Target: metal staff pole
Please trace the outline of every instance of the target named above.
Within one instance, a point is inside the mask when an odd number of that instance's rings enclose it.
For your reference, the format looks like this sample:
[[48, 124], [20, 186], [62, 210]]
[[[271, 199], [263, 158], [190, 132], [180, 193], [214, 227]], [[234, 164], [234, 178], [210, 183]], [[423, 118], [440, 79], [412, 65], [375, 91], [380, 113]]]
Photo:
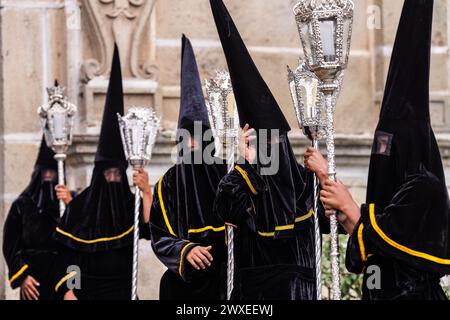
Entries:
[[[308, 0], [301, 0], [294, 8], [294, 12], [308, 69], [315, 73], [322, 83], [320, 89], [325, 97], [326, 119], [326, 137], [329, 177], [333, 181], [336, 175], [335, 164], [334, 129], [334, 113], [336, 97], [340, 90], [340, 83], [337, 79], [342, 76], [341, 71], [347, 68], [350, 47], [353, 21], [354, 3], [350, 0], [328, 0], [324, 1]], [[337, 219], [335, 215], [330, 218], [331, 238], [332, 292], [332, 299], [337, 301], [341, 299], [339, 264], [338, 227]]]
[[[239, 121], [230, 78], [229, 74], [224, 71], [217, 71], [216, 77], [206, 82], [206, 89], [208, 101], [207, 105], [209, 115], [215, 135], [220, 141], [222, 147], [225, 151], [225, 155], [228, 166], [228, 172], [231, 172], [234, 168], [236, 143], [239, 130]], [[235, 264], [234, 255], [234, 226], [226, 223], [227, 241], [227, 300], [231, 300], [232, 293], [234, 288], [234, 268]]]
[[[150, 109], [142, 107], [132, 107], [125, 116], [118, 115], [121, 136], [125, 155], [134, 170], [143, 169], [151, 158], [152, 152], [159, 126], [160, 120], [154, 111]], [[139, 243], [139, 235], [140, 197], [140, 190], [136, 185], [135, 190], [134, 230], [133, 247], [132, 282], [131, 300], [137, 300], [138, 259]]]
[[[309, 70], [303, 61], [300, 61], [299, 67], [294, 73], [288, 66], [288, 79], [295, 112], [297, 117], [298, 123], [304, 134], [311, 142], [313, 148], [318, 149], [319, 145], [319, 141], [325, 134], [325, 126], [323, 104], [324, 100], [323, 95], [319, 89], [321, 83], [314, 73]], [[322, 285], [321, 259], [322, 253], [322, 246], [321, 235], [318, 216], [318, 193], [319, 183], [316, 175], [314, 175], [314, 192], [313, 196], [315, 230], [315, 263], [316, 285], [316, 299], [321, 301], [322, 297], [321, 291]]]
[[[77, 107], [69, 102], [64, 94], [65, 88], [59, 86], [57, 82], [55, 82], [55, 86], [47, 89], [49, 97], [48, 103], [38, 108], [38, 111], [43, 129], [46, 143], [48, 147], [52, 149], [55, 153], [54, 157], [58, 165], [58, 184], [65, 185], [64, 161], [69, 147], [72, 143], [72, 139], [73, 119], [77, 111]], [[60, 199], [59, 204], [60, 216], [63, 216], [65, 209], [65, 203]]]

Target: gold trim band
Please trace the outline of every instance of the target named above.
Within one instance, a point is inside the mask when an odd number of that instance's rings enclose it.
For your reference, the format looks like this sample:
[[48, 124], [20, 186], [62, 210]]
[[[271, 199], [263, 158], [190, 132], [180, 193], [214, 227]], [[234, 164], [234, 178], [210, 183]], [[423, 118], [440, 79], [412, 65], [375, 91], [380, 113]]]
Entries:
[[238, 165], [236, 165], [235, 168], [241, 175], [244, 179], [251, 191], [254, 195], [257, 195], [258, 193], [252, 184], [248, 176], [247, 172]]
[[116, 236], [111, 237], [107, 237], [90, 240], [87, 240], [79, 238], [69, 233], [62, 230], [58, 227], [56, 229], [57, 232], [74, 240], [83, 243], [88, 244], [92, 244], [100, 242], [105, 242], [117, 240], [126, 236], [131, 233], [134, 229], [134, 225], [128, 229], [128, 230], [121, 234]]
[[158, 195], [160, 203], [160, 205], [163, 215], [164, 220], [168, 229], [169, 233], [176, 237], [177, 237], [172, 228], [169, 221], [164, 203], [162, 195], [162, 179], [164, 178], [161, 178], [158, 183]]
[[12, 283], [24, 273], [27, 268], [28, 270], [29, 265], [27, 264], [25, 264], [20, 270], [9, 279], [9, 282]]
[[183, 263], [184, 253], [188, 247], [194, 244], [195, 243], [189, 243], [185, 245], [181, 251], [180, 255], [179, 272], [180, 276], [182, 276], [182, 267]]
[[374, 229], [379, 236], [387, 243], [393, 247], [401, 251], [413, 256], [421, 258], [440, 264], [446, 265], [450, 265], [450, 259], [445, 259], [433, 256], [429, 254], [420, 252], [409, 248], [398, 243], [388, 237], [381, 229], [378, 225], [376, 220], [375, 213], [375, 204], [370, 204], [369, 209], [370, 221]]
[[188, 232], [189, 234], [194, 233], [200, 233], [204, 232], [208, 230], [211, 230], [215, 232], [220, 232], [225, 230], [225, 226], [217, 227], [209, 226], [205, 226], [205, 227], [198, 229], [189, 229]]
[[67, 281], [71, 278], [75, 276], [76, 274], [77, 276], [77, 272], [75, 271], [73, 271], [63, 277], [57, 284], [55, 287], [55, 292], [57, 292], [62, 284]]
[[361, 223], [358, 229], [357, 235], [360, 251], [361, 258], [364, 263], [365, 261], [366, 263], [367, 259], [364, 242], [363, 239], [363, 235], [364, 225]]
[[[264, 232], [258, 231], [258, 233], [260, 236], [267, 237], [274, 237], [276, 232], [279, 231], [291, 230], [294, 229], [295, 225], [296, 224], [289, 224], [291, 225], [279, 226], [275, 227], [275, 232]], [[308, 214], [298, 217], [295, 219], [295, 223], [298, 223], [304, 221], [308, 219], [315, 214], [313, 209], [311, 209]]]

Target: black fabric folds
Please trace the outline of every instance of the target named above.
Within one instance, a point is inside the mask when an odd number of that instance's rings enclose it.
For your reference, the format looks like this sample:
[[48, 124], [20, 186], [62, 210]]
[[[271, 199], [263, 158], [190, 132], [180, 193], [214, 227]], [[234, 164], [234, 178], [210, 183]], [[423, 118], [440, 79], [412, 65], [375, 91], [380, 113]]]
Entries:
[[[122, 81], [119, 53], [116, 45], [113, 59], [110, 80], [105, 105], [98, 147], [95, 159], [95, 164], [90, 185], [70, 203], [66, 210], [56, 234], [58, 241], [68, 247], [77, 250], [87, 252], [97, 252], [126, 247], [132, 244], [133, 228], [134, 197], [130, 189], [126, 173], [128, 164], [125, 158], [118, 122], [117, 114], [124, 115], [124, 109]], [[107, 182], [103, 171], [110, 168], [118, 168], [122, 177], [121, 182]]]
[[[210, 0], [211, 6], [219, 35], [227, 61], [237, 105], [240, 121], [242, 126], [248, 123], [251, 127], [257, 131], [258, 155], [255, 163], [252, 167], [261, 177], [264, 182], [266, 191], [262, 193], [260, 202], [264, 207], [258, 212], [256, 224], [259, 230], [266, 231], [272, 231], [278, 226], [293, 224], [298, 216], [297, 203], [305, 191], [308, 175], [303, 167], [298, 164], [289, 141], [287, 134], [290, 128], [279, 106], [253, 61], [227, 9], [221, 0]], [[271, 165], [274, 170], [268, 170]], [[266, 130], [265, 134], [260, 130]], [[279, 130], [278, 134], [274, 130]]]
[[287, 135], [290, 128], [280, 108], [256, 67], [229, 13], [221, 0], [209, 0], [230, 73], [241, 125], [249, 124], [256, 132], [258, 152], [255, 163], [251, 164], [241, 161], [221, 181], [216, 198], [216, 210], [225, 222], [236, 225], [235, 233], [235, 281], [233, 299], [252, 300], [258, 299], [309, 300], [315, 298], [313, 202], [312, 174], [307, 172], [296, 160]]
[[[181, 94], [179, 124], [177, 133], [178, 153], [177, 164], [167, 171], [155, 187], [151, 218], [151, 228], [152, 246], [156, 255], [168, 269], [160, 283], [160, 299], [168, 300], [224, 299], [224, 278], [222, 274], [226, 256], [224, 223], [213, 210], [215, 195], [220, 179], [226, 174], [226, 166], [221, 159], [213, 158], [213, 163], [205, 163], [203, 155], [207, 153], [212, 156], [214, 152], [212, 135], [209, 140], [206, 135], [210, 126], [196, 61], [190, 41], [183, 34], [182, 43], [181, 84]], [[196, 271], [185, 258], [192, 248], [199, 246], [212, 246], [211, 253], [214, 259], [211, 266], [204, 270]], [[196, 140], [197, 148], [190, 148], [189, 141]]]
[[[41, 283], [39, 288], [40, 300], [49, 300], [54, 299], [52, 287], [51, 274], [57, 253], [56, 244], [51, 237], [59, 220], [59, 208], [54, 188], [57, 183], [56, 170], [57, 166], [53, 151], [47, 147], [43, 138], [30, 183], [27, 187], [13, 203], [6, 219], [3, 232], [3, 253], [8, 266], [10, 283], [12, 288], [19, 287], [28, 274]], [[55, 178], [51, 181], [42, 181], [43, 170], [55, 170]]]
[[[448, 195], [440, 152], [430, 123], [429, 98], [430, 54], [432, 30], [433, 0], [405, 0], [391, 60], [379, 122], [376, 130], [370, 162], [366, 205], [362, 209], [361, 226], [358, 242], [356, 230], [350, 240], [347, 255], [347, 264], [354, 272], [361, 272], [360, 253], [355, 250], [363, 245], [371, 250], [375, 260], [383, 260], [383, 274], [408, 274], [408, 283], [393, 281], [389, 285], [378, 292], [365, 288], [365, 298], [374, 298], [387, 299], [398, 297], [407, 299], [425, 295], [431, 299], [442, 297], [437, 279], [442, 275], [450, 273], [449, 219], [450, 211]], [[421, 273], [428, 279], [433, 279], [434, 293], [426, 294], [426, 286]]]

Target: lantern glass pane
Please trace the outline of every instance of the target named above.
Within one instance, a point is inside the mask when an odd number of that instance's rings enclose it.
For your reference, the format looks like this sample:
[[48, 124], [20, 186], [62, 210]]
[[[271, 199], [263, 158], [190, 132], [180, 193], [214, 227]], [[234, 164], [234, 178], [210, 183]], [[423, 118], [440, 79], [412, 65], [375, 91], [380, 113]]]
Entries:
[[56, 141], [60, 141], [65, 139], [65, 130], [64, 130], [66, 119], [65, 114], [61, 113], [55, 113], [53, 116], [54, 133], [54, 137]]
[[[312, 38], [313, 36], [311, 30], [311, 24], [306, 22], [301, 24], [300, 32], [303, 45], [304, 55], [305, 53], [306, 58], [311, 64], [315, 64], [316, 63], [316, 59], [315, 55], [312, 51], [313, 49], [312, 42]], [[312, 61], [310, 60], [308, 59], [312, 59]]]
[[318, 86], [318, 80], [311, 78], [305, 78], [301, 83], [301, 93], [303, 101], [303, 105], [305, 106], [305, 115], [307, 121], [316, 120], [317, 116]]
[[322, 20], [319, 22], [321, 37], [323, 53], [325, 62], [332, 62], [336, 60], [336, 37], [335, 39], [336, 31], [336, 26], [337, 24], [335, 19], [329, 19], [325, 20]]
[[342, 59], [341, 63], [344, 65], [347, 65], [348, 61], [350, 46], [351, 33], [352, 19], [350, 18], [346, 18], [348, 19], [344, 19], [344, 23], [343, 28], [344, 28], [343, 33], [343, 52]]

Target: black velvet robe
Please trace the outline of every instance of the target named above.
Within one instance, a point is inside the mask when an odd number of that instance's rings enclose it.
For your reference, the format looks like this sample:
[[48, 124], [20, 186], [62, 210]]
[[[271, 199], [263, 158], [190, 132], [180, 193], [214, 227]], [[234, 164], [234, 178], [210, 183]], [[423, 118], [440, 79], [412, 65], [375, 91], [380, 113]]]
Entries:
[[[235, 258], [235, 284], [232, 298], [236, 300], [314, 300], [316, 296], [315, 279], [315, 266], [313, 194], [310, 185], [312, 175], [308, 173], [299, 165], [298, 169], [303, 176], [305, 182], [303, 186], [305, 191], [297, 197], [297, 210], [293, 214], [290, 221], [277, 221], [279, 217], [268, 208], [276, 208], [277, 204], [270, 201], [267, 185], [254, 166], [248, 164], [236, 165], [234, 170], [224, 177], [220, 183], [216, 200], [216, 210], [227, 221], [234, 223], [237, 227], [234, 232]], [[325, 232], [330, 231], [321, 209], [319, 213]]]
[[[361, 210], [361, 218], [349, 240], [346, 263], [349, 270], [356, 273], [364, 272], [363, 299], [380, 300], [435, 300], [446, 299], [438, 280], [445, 274], [450, 274], [450, 205], [440, 151], [431, 126], [429, 102], [430, 55], [432, 38], [433, 0], [405, 0], [392, 55], [379, 121], [375, 135], [370, 162], [366, 203]], [[374, 287], [374, 267], [379, 267], [381, 274], [381, 288]]]
[[[365, 300], [446, 300], [446, 296], [440, 285], [440, 278], [449, 272], [450, 259], [444, 257], [441, 248], [449, 246], [445, 231], [441, 233], [442, 237], [437, 237], [435, 228], [430, 228], [430, 224], [439, 225], [446, 225], [448, 221], [438, 221], [443, 216], [435, 214], [447, 212], [448, 208], [448, 197], [447, 190], [432, 173], [425, 171], [408, 177], [406, 182], [402, 185], [388, 205], [384, 209], [372, 204], [363, 205], [361, 211], [361, 218], [348, 242], [346, 261], [347, 269], [351, 272], [364, 274], [362, 292]], [[369, 266], [379, 266], [381, 273], [381, 288], [371, 288], [372, 281], [368, 281], [373, 272]]]
[[[180, 175], [191, 170], [192, 165], [178, 164], [173, 167], [163, 176], [155, 187], [153, 205], [151, 213], [151, 228], [152, 246], [156, 255], [168, 269], [162, 277], [160, 285], [160, 300], [221, 300], [225, 299], [226, 267], [226, 248], [225, 227], [223, 222], [213, 211], [214, 192], [227, 167], [223, 165], [194, 165], [203, 173], [197, 172], [197, 180], [201, 174], [205, 176], [203, 182], [196, 185], [183, 185]], [[211, 254], [213, 258], [211, 265], [204, 270], [195, 270], [185, 258], [190, 250], [199, 245], [204, 246], [212, 246]], [[186, 191], [191, 189], [191, 195]], [[208, 180], [211, 184], [204, 182]]]
[[[57, 299], [62, 299], [69, 289], [66, 284], [73, 276], [81, 277], [81, 288], [73, 290], [78, 300], [131, 300], [131, 289], [133, 253], [133, 228], [113, 237], [98, 238], [98, 243], [111, 243], [111, 245], [104, 250], [98, 250], [94, 251], [86, 250], [80, 250], [79, 246], [86, 245], [79, 241], [79, 245], [75, 250], [73, 247], [59, 246], [59, 253], [56, 264], [56, 272], [54, 277], [53, 288], [56, 293]], [[150, 227], [141, 219], [139, 226], [140, 238], [150, 240]], [[71, 266], [78, 266], [82, 275], [75, 274], [68, 271]], [[113, 243], [119, 241], [123, 243], [119, 246], [115, 247]], [[127, 214], [133, 215], [134, 211]]]
[[56, 205], [54, 210], [42, 210], [37, 207], [35, 202], [29, 197], [22, 195], [13, 203], [5, 222], [4, 229], [3, 250], [9, 271], [9, 281], [13, 289], [19, 287], [25, 278], [29, 275], [35, 279], [41, 284], [38, 288], [40, 295], [38, 300], [54, 300], [54, 293], [52, 283], [52, 274], [57, 253], [57, 246], [55, 242], [51, 237], [56, 226], [59, 220], [59, 212]]

